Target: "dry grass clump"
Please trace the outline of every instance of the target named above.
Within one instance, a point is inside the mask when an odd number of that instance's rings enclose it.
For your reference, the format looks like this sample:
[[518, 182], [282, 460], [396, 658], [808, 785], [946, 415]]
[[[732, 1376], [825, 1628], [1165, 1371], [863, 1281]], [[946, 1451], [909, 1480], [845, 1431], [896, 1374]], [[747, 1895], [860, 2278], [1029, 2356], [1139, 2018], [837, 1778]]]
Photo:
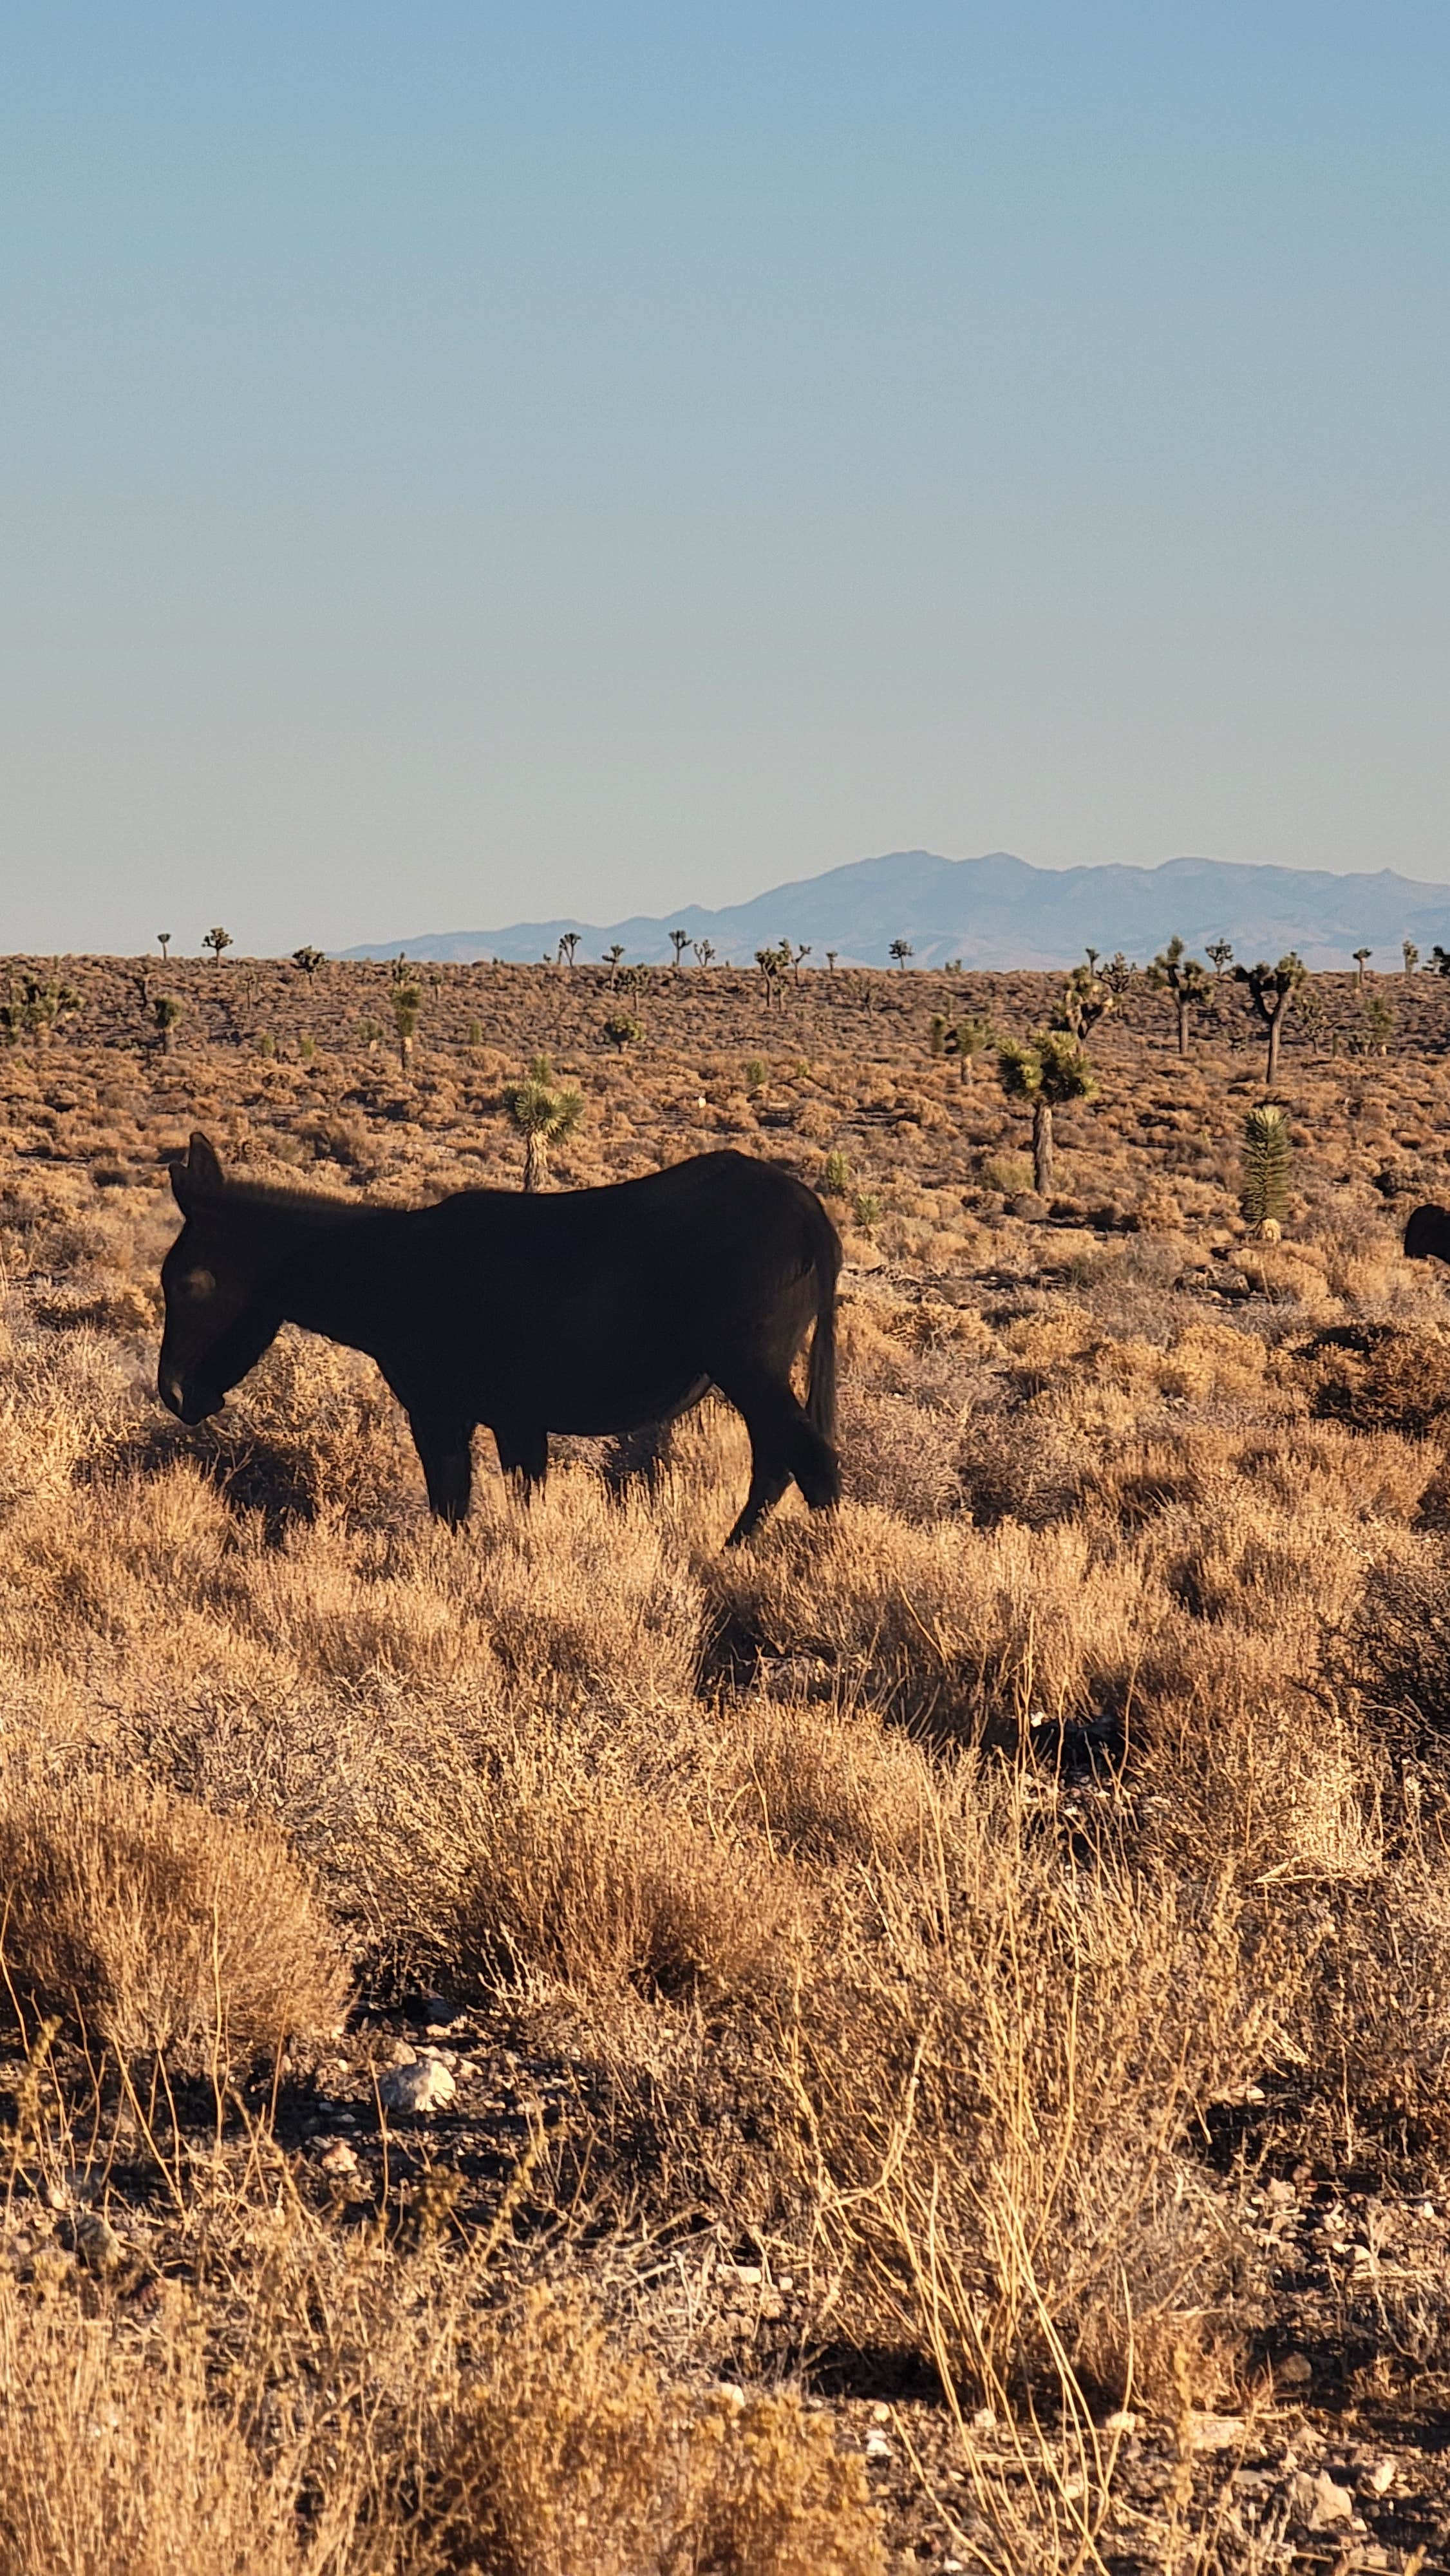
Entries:
[[837, 2271], [844, 2314], [890, 2326], [933, 2357], [945, 2382], [994, 2401], [1069, 2366], [1121, 2396], [1134, 2367], [1143, 2386], [1179, 2344], [1229, 2343], [1239, 2328], [1228, 2297], [1232, 2247], [1183, 2153], [1197, 2113], [1245, 2081], [1278, 2042], [1292, 1986], [1287, 1945], [1247, 1931], [1230, 1888], [1189, 1889], [1101, 1858], [1081, 1867], [1043, 1838], [1029, 1785], [977, 1773], [974, 1802], [942, 1827], [931, 1877], [878, 1889], [874, 1937], [844, 1948], [837, 1977], [811, 1991], [791, 2036], [789, 2076], [828, 2260]]
[[124, 2059], [176, 2054], [219, 2066], [258, 2051], [277, 2051], [292, 2033], [331, 2029], [346, 2008], [347, 1979], [339, 1942], [308, 1880], [276, 1830], [215, 1816], [144, 1782], [90, 1774], [65, 1780], [13, 1775], [0, 1782], [0, 1934], [9, 1991], [27, 2013], [54, 2015], [81, 2038], [98, 2041]]
[[774, 1991], [788, 1983], [806, 1944], [809, 1914], [805, 1893], [790, 1869], [733, 1835], [714, 1831], [656, 1797], [524, 1756], [491, 1782], [469, 1821], [463, 1873], [447, 1938], [453, 1975], [486, 1984], [542, 1972], [584, 1990], [623, 1985], [659, 1997], [718, 2005]]
[[579, 2293], [542, 2291], [488, 2335], [482, 2369], [458, 2406], [453, 2440], [436, 2473], [434, 2509], [458, 2535], [446, 2563], [535, 2576], [802, 2576], [884, 2576], [887, 2562], [859, 2463], [839, 2454], [827, 2423], [785, 2392], [694, 2398], [665, 2387], [646, 2359], [611, 2349], [601, 2317]]
[[147, 2331], [108, 2308], [86, 2315], [72, 2299], [23, 2289], [0, 2269], [0, 2576], [60, 2568], [75, 2576], [415, 2576], [765, 2576], [884, 2576], [886, 2561], [859, 2461], [838, 2451], [829, 2426], [789, 2395], [761, 2392], [743, 2401], [691, 2393], [608, 2333], [598, 2305], [577, 2286], [536, 2290], [485, 2313], [486, 2277], [425, 2261], [405, 2267], [373, 2245], [339, 2256], [295, 2209], [258, 2230], [210, 2232], [231, 2273], [225, 2334], [198, 2307], [178, 2301]]

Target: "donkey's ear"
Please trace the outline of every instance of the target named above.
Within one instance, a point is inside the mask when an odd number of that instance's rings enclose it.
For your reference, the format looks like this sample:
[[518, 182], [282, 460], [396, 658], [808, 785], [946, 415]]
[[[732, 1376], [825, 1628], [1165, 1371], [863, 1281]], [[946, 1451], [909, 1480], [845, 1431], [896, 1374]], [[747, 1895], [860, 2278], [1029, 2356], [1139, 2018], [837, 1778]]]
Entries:
[[198, 1130], [191, 1135], [186, 1166], [187, 1175], [194, 1191], [207, 1195], [221, 1193], [225, 1188], [224, 1174], [218, 1157], [209, 1140]]

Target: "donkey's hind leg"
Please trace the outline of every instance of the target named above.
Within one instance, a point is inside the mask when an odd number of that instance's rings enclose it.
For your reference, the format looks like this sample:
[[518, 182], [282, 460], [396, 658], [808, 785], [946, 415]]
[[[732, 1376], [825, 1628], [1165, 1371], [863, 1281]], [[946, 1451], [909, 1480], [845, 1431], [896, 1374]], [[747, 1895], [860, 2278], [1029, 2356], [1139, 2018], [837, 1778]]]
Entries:
[[548, 1465], [548, 1439], [545, 1430], [493, 1425], [492, 1429], [500, 1466], [523, 1501], [529, 1502], [535, 1489], [544, 1486]]
[[469, 1421], [409, 1413], [410, 1426], [424, 1473], [431, 1514], [453, 1527], [467, 1519], [471, 1496], [471, 1440], [473, 1426]]
[[840, 1476], [835, 1451], [811, 1423], [786, 1380], [764, 1371], [729, 1382], [721, 1375], [715, 1381], [744, 1418], [751, 1442], [752, 1478], [746, 1502], [725, 1544], [734, 1547], [748, 1539], [794, 1478], [812, 1511], [832, 1507], [840, 1498]]

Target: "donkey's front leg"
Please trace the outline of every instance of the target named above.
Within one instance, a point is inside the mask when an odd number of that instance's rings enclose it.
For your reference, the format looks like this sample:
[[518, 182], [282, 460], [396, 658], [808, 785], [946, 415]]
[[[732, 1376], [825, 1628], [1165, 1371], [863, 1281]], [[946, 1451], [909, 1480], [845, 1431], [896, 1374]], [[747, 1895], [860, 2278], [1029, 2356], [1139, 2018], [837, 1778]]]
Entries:
[[472, 1424], [468, 1421], [409, 1412], [410, 1425], [424, 1474], [431, 1513], [453, 1527], [465, 1521], [470, 1507], [472, 1466], [471, 1453]]

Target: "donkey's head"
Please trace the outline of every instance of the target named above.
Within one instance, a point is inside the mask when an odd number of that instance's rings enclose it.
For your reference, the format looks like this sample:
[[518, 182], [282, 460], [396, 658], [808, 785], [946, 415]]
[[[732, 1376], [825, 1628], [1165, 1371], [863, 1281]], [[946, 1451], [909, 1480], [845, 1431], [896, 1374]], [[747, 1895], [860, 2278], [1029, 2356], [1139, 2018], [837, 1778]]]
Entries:
[[251, 1300], [256, 1265], [247, 1259], [243, 1229], [228, 1211], [226, 1180], [214, 1148], [202, 1133], [193, 1133], [186, 1157], [170, 1166], [172, 1189], [185, 1221], [164, 1262], [161, 1275], [165, 1301], [165, 1322], [158, 1371], [158, 1391], [163, 1402], [187, 1424], [195, 1424], [219, 1410], [229, 1390], [258, 1354], [227, 1347]]

